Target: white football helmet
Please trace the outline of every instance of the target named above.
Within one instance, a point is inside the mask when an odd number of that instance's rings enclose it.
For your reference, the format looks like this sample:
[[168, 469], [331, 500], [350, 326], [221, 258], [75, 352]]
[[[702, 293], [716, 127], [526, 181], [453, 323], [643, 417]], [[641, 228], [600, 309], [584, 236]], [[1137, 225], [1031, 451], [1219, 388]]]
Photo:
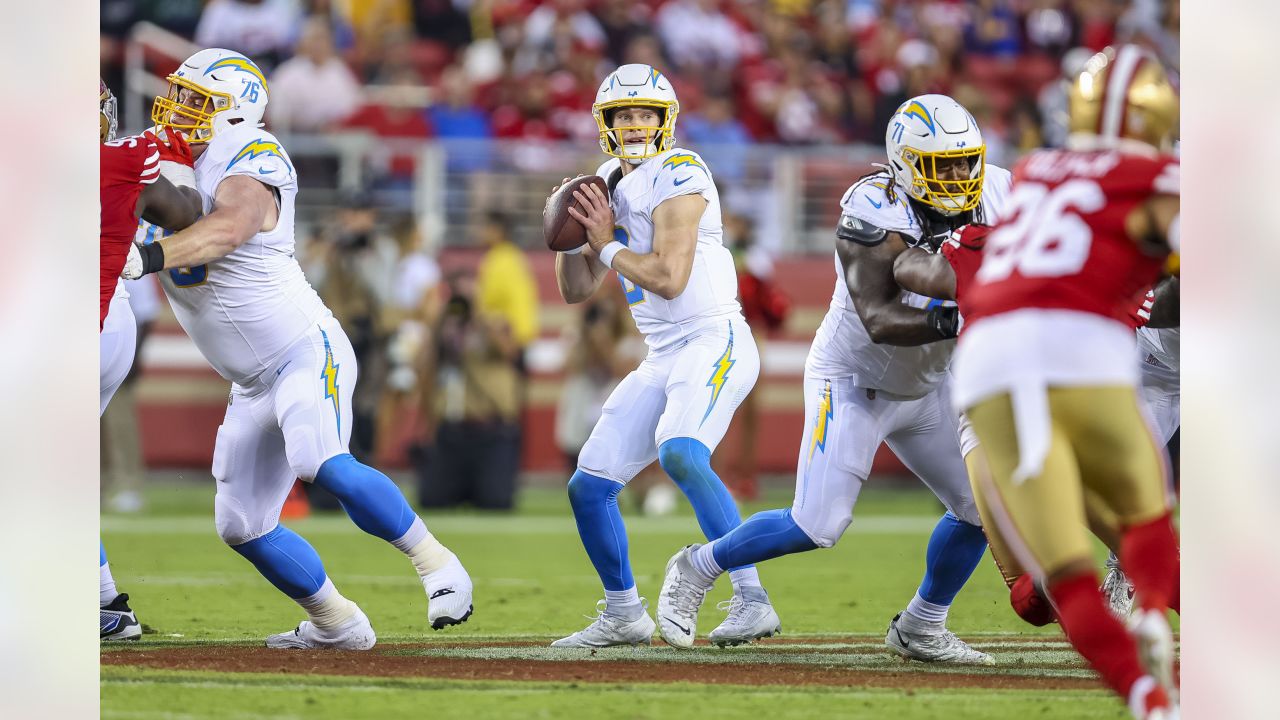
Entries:
[[268, 102], [268, 86], [262, 71], [246, 56], [229, 50], [212, 48], [198, 52], [185, 60], [177, 70], [167, 78], [170, 84], [167, 96], [155, 98], [150, 119], [156, 124], [183, 132], [190, 144], [206, 143], [215, 135], [242, 121], [259, 127]]
[[[886, 149], [891, 171], [896, 181], [917, 201], [950, 216], [971, 210], [980, 204], [984, 177], [985, 147], [981, 133], [971, 113], [953, 99], [945, 95], [929, 94], [912, 98], [898, 108], [888, 123], [886, 134]], [[960, 161], [967, 163], [963, 179], [939, 179], [939, 168]]]
[[[599, 141], [602, 151], [636, 165], [669, 149], [675, 144], [674, 130], [679, 110], [679, 104], [670, 81], [655, 68], [644, 64], [628, 64], [618, 68], [603, 80], [591, 110], [599, 131]], [[611, 127], [612, 111], [624, 107], [650, 107], [659, 110], [660, 122], [659, 127]], [[644, 145], [634, 144], [629, 146], [620, 141], [624, 132], [643, 129], [648, 140]]]

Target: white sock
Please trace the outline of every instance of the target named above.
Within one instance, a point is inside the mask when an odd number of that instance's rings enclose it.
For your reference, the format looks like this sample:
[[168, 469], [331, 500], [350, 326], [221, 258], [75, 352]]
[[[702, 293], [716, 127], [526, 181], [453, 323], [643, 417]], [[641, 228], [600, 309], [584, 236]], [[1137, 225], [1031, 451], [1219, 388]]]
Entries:
[[354, 616], [357, 606], [337, 592], [336, 588], [330, 579], [326, 578], [325, 582], [317, 592], [310, 596], [295, 601], [306, 611], [310, 620], [318, 629], [332, 629], [339, 626]]
[[[713, 549], [714, 543], [707, 543], [699, 547], [690, 554], [690, 561], [695, 571], [702, 575], [700, 579], [705, 580], [707, 585], [713, 584], [716, 578], [724, 573], [724, 569], [719, 566], [714, 558]], [[758, 574], [755, 581], [758, 585]]]
[[950, 605], [940, 605], [926, 601], [917, 592], [907, 606], [906, 611], [912, 616], [928, 625], [941, 627], [945, 625]]
[[643, 612], [636, 585], [621, 591], [613, 591], [605, 590], [606, 613], [630, 618], [637, 617]]
[[729, 571], [729, 577], [736, 594], [741, 594], [741, 590], [745, 588], [763, 588], [756, 567], [755, 566]]
[[421, 578], [442, 568], [452, 560], [454, 555], [431, 534], [420, 517], [415, 517], [414, 522], [402, 537], [390, 543], [406, 554], [414, 565]]
[[104, 607], [110, 604], [119, 594], [108, 563], [104, 563], [100, 565], [100, 607]]

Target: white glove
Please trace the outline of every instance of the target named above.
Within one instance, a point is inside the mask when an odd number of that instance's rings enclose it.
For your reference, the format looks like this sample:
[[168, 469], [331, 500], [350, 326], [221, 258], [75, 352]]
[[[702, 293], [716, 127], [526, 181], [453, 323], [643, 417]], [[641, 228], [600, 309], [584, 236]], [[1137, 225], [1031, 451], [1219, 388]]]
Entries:
[[143, 275], [143, 261], [138, 247], [135, 243], [130, 243], [126, 262], [121, 273], [121, 277], [127, 280], [135, 280], [139, 278]]

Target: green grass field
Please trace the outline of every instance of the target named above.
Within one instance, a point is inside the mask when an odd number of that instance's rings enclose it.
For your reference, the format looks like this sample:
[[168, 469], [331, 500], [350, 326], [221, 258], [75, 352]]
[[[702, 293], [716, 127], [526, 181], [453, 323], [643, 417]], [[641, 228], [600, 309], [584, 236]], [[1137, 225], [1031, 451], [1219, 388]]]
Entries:
[[[925, 542], [941, 509], [926, 491], [865, 490], [851, 527], [837, 548], [778, 559], [760, 569], [784, 625], [783, 639], [730, 650], [702, 647], [684, 653], [662, 646], [591, 653], [551, 651], [544, 643], [583, 627], [602, 591], [576, 535], [563, 491], [526, 490], [517, 515], [449, 513], [424, 516], [434, 534], [459, 554], [475, 581], [475, 614], [466, 624], [433, 634], [425, 623], [426, 598], [408, 560], [385, 544], [358, 531], [343, 514], [322, 513], [289, 525], [315, 545], [339, 590], [362, 606], [379, 634], [378, 654], [400, 662], [471, 662], [547, 667], [546, 663], [601, 663], [599, 673], [619, 669], [620, 682], [579, 681], [570, 673], [560, 680], [445, 679], [424, 669], [422, 676], [375, 677], [327, 672], [323, 660], [302, 672], [290, 665], [277, 672], [228, 672], [202, 669], [200, 654], [260, 645], [265, 635], [291, 629], [303, 614], [217, 538], [212, 521], [212, 482], [151, 487], [144, 515], [103, 517], [103, 537], [117, 582], [150, 632], [138, 643], [103, 650], [127, 661], [164, 649], [189, 651], [196, 663], [175, 671], [116, 664], [102, 666], [102, 717], [251, 718], [393, 717], [466, 713], [472, 717], [660, 717], [678, 713], [701, 717], [869, 717], [924, 718], [1126, 717], [1121, 703], [1100, 689], [1078, 688], [1091, 674], [1063, 642], [1056, 626], [1040, 630], [1022, 624], [1008, 607], [1006, 590], [990, 560], [985, 560], [951, 611], [950, 629], [998, 657], [996, 668], [958, 670], [898, 662], [881, 648], [887, 621], [906, 604], [921, 577]], [[653, 519], [625, 510], [638, 589], [654, 606], [666, 559], [683, 544], [701, 540], [691, 511], [683, 504], [675, 515]], [[621, 671], [624, 664], [659, 662], [655, 667], [766, 671], [772, 666], [870, 678], [867, 683], [785, 685], [650, 681]], [[978, 674], [997, 680], [1061, 679], [1074, 689], [943, 687]], [[698, 628], [704, 636], [722, 617], [714, 604], [729, 597], [728, 582], [722, 581], [708, 598]], [[743, 513], [790, 503], [790, 491], [780, 488]], [[905, 685], [906, 689], [886, 688], [879, 680]]]

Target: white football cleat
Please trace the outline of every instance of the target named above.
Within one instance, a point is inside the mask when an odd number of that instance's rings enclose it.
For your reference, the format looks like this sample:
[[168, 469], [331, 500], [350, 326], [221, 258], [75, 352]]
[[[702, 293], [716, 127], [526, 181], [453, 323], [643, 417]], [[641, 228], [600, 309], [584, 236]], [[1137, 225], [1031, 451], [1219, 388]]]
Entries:
[[473, 584], [468, 574], [456, 556], [451, 554], [451, 558], [444, 567], [421, 578], [429, 601], [428, 618], [434, 631], [445, 627], [464, 623], [473, 613]]
[[676, 553], [668, 562], [659, 598], [657, 613], [657, 624], [660, 635], [665, 642], [676, 648], [687, 649], [693, 646], [695, 637], [698, 611], [710, 586], [700, 579], [689, 560], [690, 553], [701, 545], [688, 545]]
[[368, 619], [362, 611], [357, 607], [353, 616], [337, 628], [326, 630], [318, 628], [309, 620], [301, 622], [294, 631], [272, 635], [266, 639], [266, 646], [275, 649], [306, 649], [369, 650], [375, 645], [376, 635]]
[[924, 662], [936, 662], [963, 665], [992, 665], [996, 662], [990, 655], [972, 648], [945, 628], [938, 632], [915, 632], [902, 627], [903, 613], [898, 613], [891, 622], [886, 637], [885, 643], [891, 650], [902, 658]]
[[1123, 622], [1129, 619], [1133, 606], [1134, 588], [1120, 567], [1119, 562], [1115, 555], [1111, 554], [1106, 562], [1108, 572], [1100, 589], [1107, 601], [1109, 609], [1115, 617]]
[[1128, 628], [1138, 647], [1140, 661], [1145, 669], [1167, 693], [1171, 701], [1176, 701], [1177, 689], [1174, 679], [1175, 650], [1172, 632], [1165, 613], [1161, 611], [1147, 609], [1137, 611], [1131, 616]]
[[609, 614], [604, 600], [597, 602], [597, 615], [588, 627], [551, 643], [551, 647], [560, 648], [599, 648], [630, 645], [650, 645], [655, 628], [655, 622], [647, 615], [647, 603], [642, 597], [641, 604], [643, 611], [640, 616], [634, 619], [628, 619], [619, 615]]
[[1172, 699], [1152, 676], [1145, 675], [1136, 681], [1130, 690], [1130, 696], [1128, 700], [1129, 709], [1136, 720], [1180, 720], [1180, 710], [1176, 701]]
[[142, 628], [133, 610], [129, 607], [128, 602], [129, 597], [127, 593], [120, 593], [106, 606], [100, 607], [100, 641], [137, 640], [142, 634]]
[[728, 600], [718, 604], [716, 608], [728, 611], [728, 617], [709, 634], [710, 642], [720, 647], [740, 645], [781, 633], [780, 619], [769, 601], [767, 594], [763, 588], [743, 588], [742, 594], [736, 593]]

